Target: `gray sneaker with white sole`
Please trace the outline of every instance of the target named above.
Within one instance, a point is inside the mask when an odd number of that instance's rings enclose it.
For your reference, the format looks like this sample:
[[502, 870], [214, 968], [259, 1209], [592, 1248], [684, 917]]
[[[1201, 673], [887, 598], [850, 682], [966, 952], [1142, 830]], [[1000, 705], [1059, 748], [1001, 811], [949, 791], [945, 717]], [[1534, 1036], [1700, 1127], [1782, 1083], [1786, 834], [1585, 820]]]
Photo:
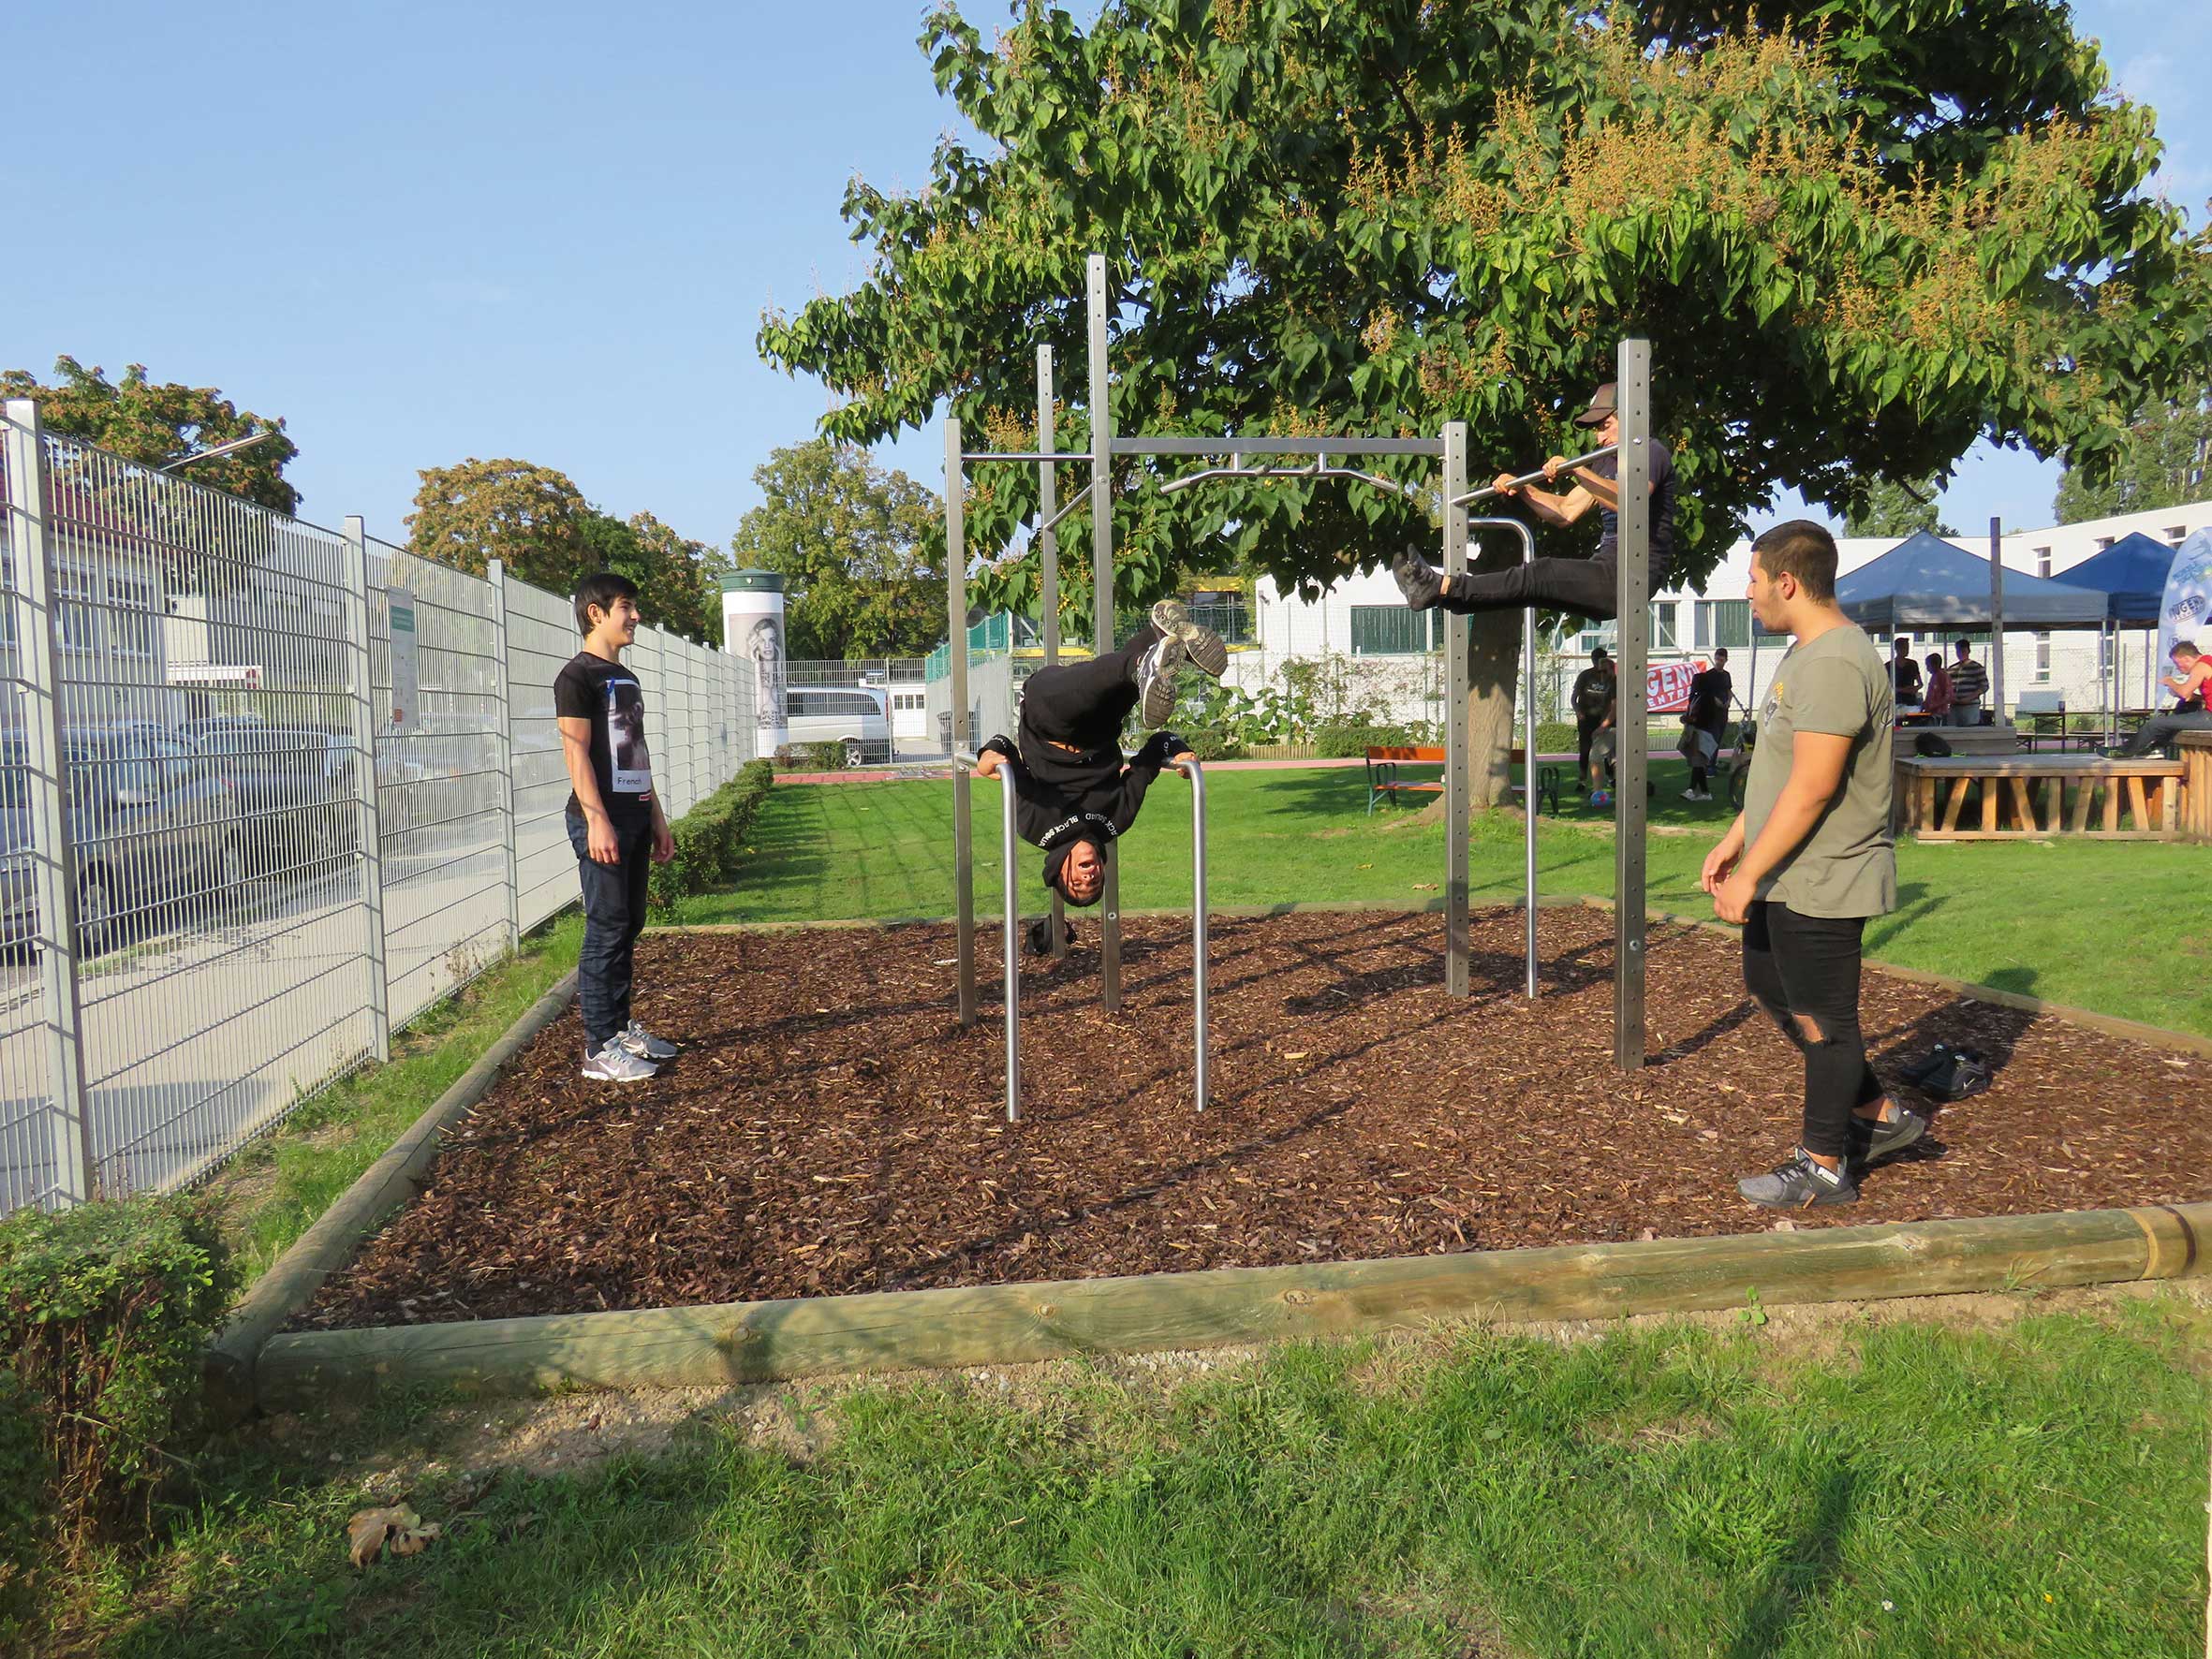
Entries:
[[637, 1082], [648, 1079], [656, 1075], [657, 1067], [625, 1046], [621, 1035], [617, 1035], [586, 1057], [581, 1074], [586, 1079], [624, 1083]]
[[1753, 1203], [1766, 1208], [1797, 1209], [1855, 1202], [1860, 1196], [1847, 1170], [1831, 1171], [1816, 1162], [1800, 1147], [1788, 1161], [1767, 1174], [1739, 1181], [1739, 1194]]
[[651, 1034], [638, 1021], [632, 1019], [615, 1039], [631, 1053], [649, 1062], [657, 1063], [675, 1058], [680, 1050], [676, 1045]]
[[1186, 658], [1181, 641], [1170, 633], [1158, 641], [1140, 661], [1137, 671], [1140, 716], [1144, 727], [1157, 727], [1166, 725], [1174, 711], [1178, 697], [1177, 672]]
[[1192, 620], [1186, 607], [1178, 600], [1167, 599], [1155, 603], [1150, 619], [1163, 636], [1178, 639], [1188, 661], [1202, 672], [1217, 681], [1224, 672], [1228, 664], [1228, 647], [1215, 631]]
[[1853, 1116], [1851, 1125], [1853, 1157], [1862, 1165], [1869, 1164], [1907, 1148], [1919, 1140], [1929, 1126], [1928, 1119], [1923, 1114], [1898, 1107], [1896, 1118], [1878, 1121]]

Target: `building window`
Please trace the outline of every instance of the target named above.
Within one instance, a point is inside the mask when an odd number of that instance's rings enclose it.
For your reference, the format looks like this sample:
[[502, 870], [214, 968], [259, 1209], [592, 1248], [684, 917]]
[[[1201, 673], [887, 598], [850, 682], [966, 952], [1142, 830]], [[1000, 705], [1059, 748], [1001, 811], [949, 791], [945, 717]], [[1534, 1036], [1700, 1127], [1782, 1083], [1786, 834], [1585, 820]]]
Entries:
[[58, 570], [57, 616], [60, 647], [66, 651], [89, 652], [98, 650], [101, 637], [97, 614], [99, 596], [97, 579], [80, 567], [65, 565]]
[[115, 650], [122, 654], [148, 658], [155, 655], [155, 624], [153, 588], [141, 581], [111, 576], [108, 582], [110, 624], [115, 637]]
[[1648, 639], [1649, 648], [1655, 650], [1678, 650], [1676, 620], [1677, 608], [1676, 601], [1651, 602]]
[[1698, 601], [1695, 610], [1695, 648], [1747, 648], [1749, 643], [1749, 608], [1747, 600]]
[[2034, 635], [2035, 681], [2039, 683], [2048, 683], [2051, 678], [2051, 633], [2047, 630], [2038, 630]]
[[1249, 611], [1245, 595], [1239, 591], [1201, 591], [1191, 594], [1189, 606], [1192, 621], [1216, 631], [1227, 644], [1250, 644], [1253, 639]]
[[2050, 547], [2034, 549], [2036, 559], [2036, 574], [2042, 578], [2050, 578], [2052, 558]]
[[1430, 620], [1437, 612], [1410, 610], [1401, 606], [1354, 606], [1350, 608], [1350, 649], [1353, 655], [1412, 654], [1423, 653], [1432, 648]]
[[2168, 526], [2163, 533], [2164, 536], [2170, 543], [2177, 545], [2186, 538], [2188, 528], [2184, 525]]
[[2109, 549], [2114, 543], [2116, 538], [2112, 536], [2101, 536], [2096, 538], [2096, 546], [2099, 551]]

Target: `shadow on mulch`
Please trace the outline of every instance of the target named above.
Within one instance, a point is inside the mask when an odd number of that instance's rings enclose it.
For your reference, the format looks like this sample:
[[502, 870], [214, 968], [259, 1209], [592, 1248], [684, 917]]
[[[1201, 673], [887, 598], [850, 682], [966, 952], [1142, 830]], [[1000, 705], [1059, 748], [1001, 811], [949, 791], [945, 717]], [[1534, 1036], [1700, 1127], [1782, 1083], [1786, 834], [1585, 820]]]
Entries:
[[[1126, 926], [1122, 1013], [1099, 1008], [1095, 918], [1064, 962], [1024, 957], [1025, 1122], [1004, 1122], [998, 931], [978, 930], [979, 1022], [956, 1024], [950, 926], [647, 938], [639, 950], [640, 1018], [686, 1049], [652, 1081], [621, 1089], [580, 1080], [581, 1031], [571, 1012], [524, 1052], [447, 1143], [427, 1187], [299, 1321], [311, 1328], [464, 1319], [1615, 1240], [1763, 1230], [1773, 1219], [1737, 1199], [1736, 1177], [1773, 1165], [1795, 1142], [1800, 1097], [1797, 1056], [1744, 997], [1733, 942], [1693, 928], [1656, 928], [1647, 951], [1649, 1065], [1632, 1077], [1612, 1068], [1611, 918], [1560, 909], [1540, 918], [1541, 1000], [1522, 1000], [1521, 917], [1512, 910], [1476, 917], [1469, 1000], [1444, 999], [1440, 916], [1307, 914], [1216, 923], [1211, 956], [1213, 1100], [1193, 1113], [1188, 924], [1147, 918]], [[1939, 1040], [1982, 1050], [1998, 1072], [1990, 1092], [1941, 1110], [1929, 1138], [1867, 1177], [1857, 1207], [1797, 1216], [1800, 1226], [2086, 1208], [2201, 1198], [2212, 1161], [2211, 1063], [1868, 972], [1862, 1009], [1877, 1069], [1889, 1076]]]

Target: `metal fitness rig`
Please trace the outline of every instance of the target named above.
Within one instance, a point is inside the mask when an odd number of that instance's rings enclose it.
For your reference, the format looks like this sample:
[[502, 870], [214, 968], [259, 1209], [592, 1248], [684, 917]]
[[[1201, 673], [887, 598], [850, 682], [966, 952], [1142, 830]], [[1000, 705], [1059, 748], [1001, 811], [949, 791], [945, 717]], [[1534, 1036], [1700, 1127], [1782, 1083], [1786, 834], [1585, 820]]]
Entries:
[[[1363, 456], [1417, 455], [1441, 461], [1443, 568], [1468, 570], [1471, 533], [1487, 530], [1517, 536], [1525, 564], [1534, 559], [1534, 535], [1519, 519], [1469, 517], [1467, 509], [1497, 491], [1467, 488], [1467, 424], [1448, 421], [1438, 437], [1116, 437], [1108, 393], [1108, 285], [1104, 255], [1086, 259], [1089, 450], [1058, 452], [1053, 439], [1053, 353], [1039, 346], [1038, 452], [966, 451], [958, 418], [945, 420], [945, 492], [950, 697], [955, 729], [953, 779], [959, 1020], [969, 1027], [976, 1020], [972, 804], [969, 770], [960, 760], [962, 722], [968, 719], [965, 506], [967, 466], [1030, 463], [1040, 469], [1040, 595], [1046, 665], [1058, 656], [1057, 525], [1080, 506], [1093, 502], [1094, 650], [1101, 657], [1114, 649], [1111, 466], [1117, 456], [1230, 460], [1164, 483], [1163, 494], [1228, 477], [1337, 477], [1420, 500], [1423, 492], [1345, 463]], [[1618, 742], [1615, 757], [1615, 1064], [1632, 1070], [1644, 1064], [1648, 610], [1650, 354], [1648, 341], [1624, 338], [1617, 350], [1615, 382], [1621, 438], [1618, 476]], [[1468, 815], [1471, 806], [1467, 708], [1471, 679], [1469, 629], [1454, 624], [1446, 633], [1446, 992], [1456, 999], [1469, 995]], [[1539, 895], [1534, 788], [1536, 609], [1523, 611], [1525, 832], [1525, 994], [1539, 995], [1536, 919]], [[1194, 764], [1194, 918], [1197, 991], [1197, 1110], [1204, 1108], [1208, 1077], [1205, 1014], [1205, 871], [1202, 770]], [[1006, 1074], [1009, 1121], [1019, 1120], [1018, 902], [1010, 852], [1006, 863]], [[1121, 1007], [1118, 859], [1108, 857], [1100, 907], [1100, 999], [1109, 1013]], [[1063, 507], [1056, 502], [1055, 464], [1087, 463], [1091, 480]], [[1054, 893], [1048, 925], [1054, 957], [1064, 955], [1063, 904]], [[1005, 837], [1013, 845], [1012, 781], [1002, 771]], [[1248, 464], [1246, 457], [1300, 457], [1309, 465]]]

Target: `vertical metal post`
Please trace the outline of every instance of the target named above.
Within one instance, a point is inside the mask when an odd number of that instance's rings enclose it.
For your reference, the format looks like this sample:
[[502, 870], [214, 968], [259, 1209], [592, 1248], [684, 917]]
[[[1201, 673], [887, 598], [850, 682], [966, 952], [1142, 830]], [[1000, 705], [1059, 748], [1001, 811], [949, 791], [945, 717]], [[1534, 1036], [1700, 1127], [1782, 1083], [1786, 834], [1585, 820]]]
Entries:
[[30, 811], [32, 873], [37, 918], [37, 953], [52, 1108], [50, 1117], [55, 1196], [66, 1205], [81, 1204], [95, 1196], [97, 1164], [90, 1121], [78, 961], [77, 872], [67, 786], [67, 759], [63, 738], [63, 695], [55, 630], [55, 564], [52, 540], [42, 432], [37, 404], [28, 400], [8, 400], [5, 405], [7, 534], [15, 578], [14, 617], [21, 682], [24, 692], [25, 796]]
[[499, 756], [504, 830], [509, 951], [515, 954], [520, 947], [518, 841], [512, 733], [511, 675], [507, 584], [502, 560], [491, 559], [487, 567], [493, 610], [497, 718], [499, 723]]
[[[1471, 805], [1467, 705], [1470, 692], [1470, 643], [1467, 619], [1450, 612], [1438, 612], [1446, 631], [1446, 737], [1445, 796], [1446, 831], [1447, 996], [1460, 999], [1469, 995], [1468, 821]], [[1454, 420], [1444, 425], [1442, 567], [1447, 575], [1462, 573], [1467, 565], [1467, 508], [1452, 504], [1467, 492], [1467, 425]]]
[[1616, 928], [1615, 1065], [1624, 1070], [1641, 1070], [1645, 1059], [1646, 797], [1648, 714], [1649, 542], [1650, 342], [1624, 338], [1617, 351], [1616, 389], [1620, 434], [1617, 463], [1618, 638], [1620, 652], [1615, 724]]
[[344, 521], [343, 536], [348, 546], [347, 622], [349, 635], [358, 839], [361, 852], [366, 942], [365, 962], [373, 1053], [379, 1063], [391, 1059], [391, 1040], [376, 736], [384, 725], [376, 704], [372, 668], [370, 591], [364, 519], [349, 514]]
[[[1532, 1000], [1539, 995], [1537, 917], [1539, 888], [1538, 869], [1536, 677], [1537, 673], [1537, 612], [1532, 606], [1524, 609], [1524, 716], [1525, 898], [1525, 993]], [[1534, 533], [1521, 520], [1497, 518], [1467, 520], [1466, 529], [1470, 537], [1477, 528], [1514, 532], [1521, 543], [1525, 566], [1535, 560]]]
[[1000, 771], [1002, 811], [1004, 1020], [1005, 1024], [1005, 1088], [1008, 1123], [1021, 1121], [1020, 1006], [1019, 959], [1021, 917], [1018, 888], [1016, 809], [1017, 788], [1012, 765], [1002, 762]]
[[1989, 547], [1991, 610], [1990, 717], [1993, 725], [2005, 726], [2003, 565], [2001, 552], [2001, 518], [1993, 515], [1989, 521]]
[[[1085, 261], [1088, 328], [1088, 374], [1092, 461], [1092, 500], [1095, 652], [1101, 659], [1114, 649], [1114, 592], [1111, 508], [1113, 493], [1112, 451], [1113, 426], [1109, 387], [1107, 270], [1104, 255], [1090, 255]], [[1118, 857], [1107, 858], [1100, 925], [1102, 1006], [1109, 1012], [1118, 1012], [1121, 1003]]]
[[1208, 916], [1205, 790], [1202, 765], [1196, 757], [1187, 764], [1192, 789], [1193, 875], [1193, 928], [1195, 1110], [1205, 1110], [1210, 1088], [1208, 1026]]
[[[1058, 547], [1057, 529], [1040, 528], [1040, 600], [1043, 660], [1047, 668], [1057, 665], [1060, 646]], [[1053, 347], [1040, 345], [1037, 349], [1038, 398], [1038, 448], [1043, 454], [1054, 454], [1055, 395]], [[1049, 526], [1057, 513], [1055, 463], [1048, 461], [1040, 464], [1040, 525]], [[1049, 925], [1051, 952], [1054, 960], [1064, 960], [1067, 951], [1064, 898], [1056, 888], [1051, 891]]]
[[961, 423], [950, 415], [945, 423], [945, 488], [949, 695], [952, 723], [951, 747], [953, 761], [954, 847], [958, 973], [958, 1020], [963, 1027], [974, 1024], [976, 1006], [970, 775], [959, 757], [971, 740], [965, 727], [968, 718], [968, 676], [966, 579], [964, 472]]

